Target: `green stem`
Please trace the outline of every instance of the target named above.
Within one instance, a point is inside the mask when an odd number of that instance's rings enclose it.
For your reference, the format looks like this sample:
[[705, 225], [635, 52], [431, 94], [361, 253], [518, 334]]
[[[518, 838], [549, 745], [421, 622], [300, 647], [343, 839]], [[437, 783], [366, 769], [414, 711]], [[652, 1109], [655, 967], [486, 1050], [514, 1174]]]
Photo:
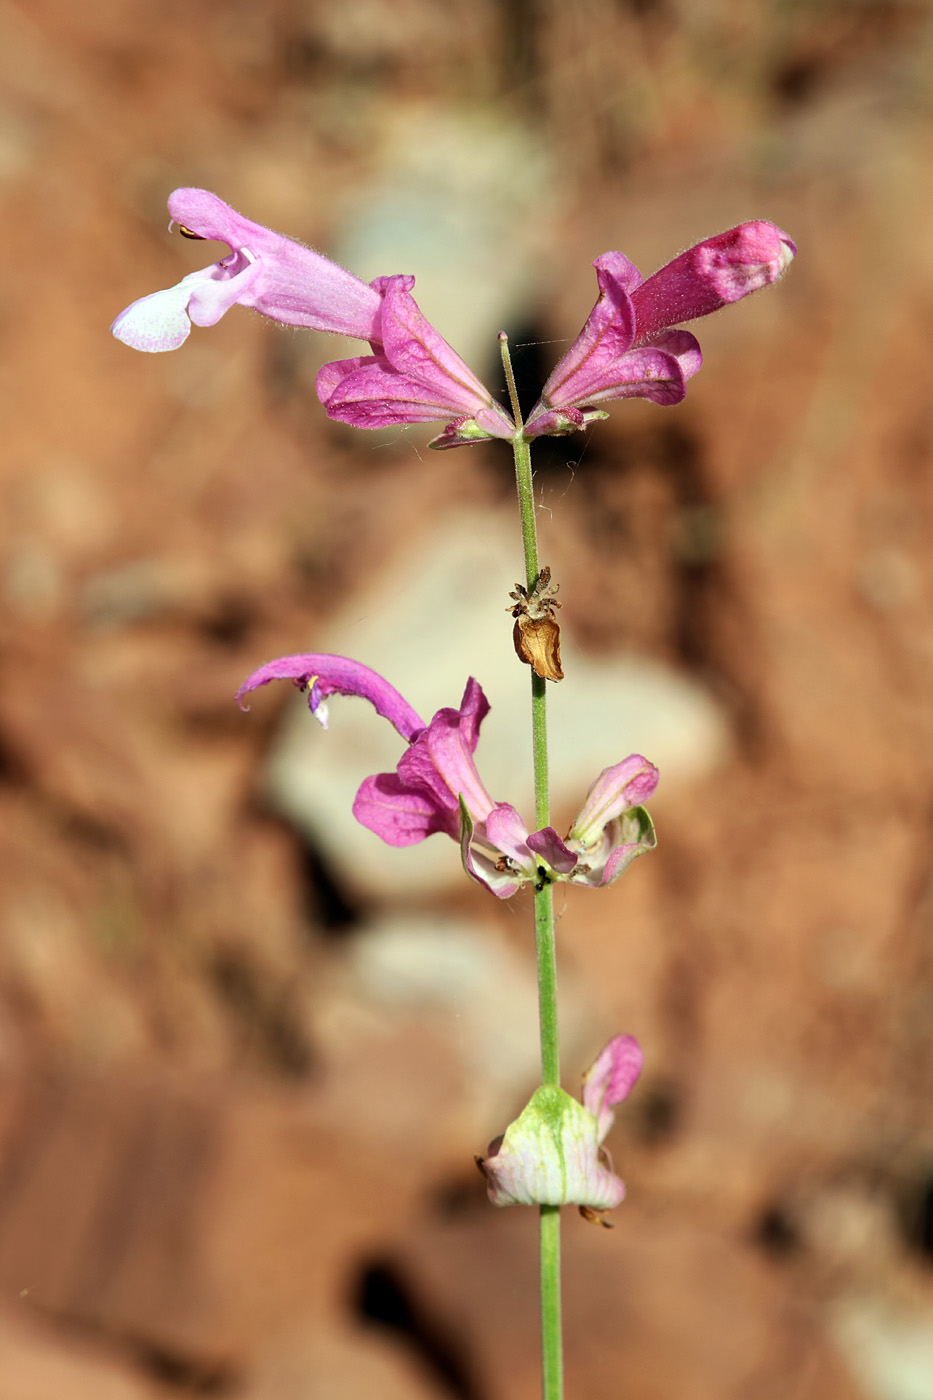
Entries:
[[[541, 1305], [543, 1400], [562, 1400], [563, 1389], [560, 1257], [560, 1209], [556, 1206], [540, 1206], [540, 1291]], [[559, 1087], [560, 1079], [553, 888], [549, 881], [534, 891], [534, 914], [537, 962], [542, 1085]], [[532, 591], [539, 573], [534, 492], [529, 443], [525, 438], [505, 332], [499, 337], [504, 368], [517, 429], [513, 444], [527, 589]], [[536, 830], [550, 824], [546, 707], [546, 681], [531, 670], [533, 752]]]

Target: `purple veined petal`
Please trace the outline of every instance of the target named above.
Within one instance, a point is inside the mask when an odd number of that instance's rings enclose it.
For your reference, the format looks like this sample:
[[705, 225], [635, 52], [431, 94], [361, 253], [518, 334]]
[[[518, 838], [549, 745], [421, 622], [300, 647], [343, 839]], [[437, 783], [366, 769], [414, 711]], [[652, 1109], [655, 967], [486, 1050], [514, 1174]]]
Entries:
[[662, 350], [649, 347], [640, 347], [631, 350], [617, 359], [595, 367], [593, 375], [579, 376], [577, 404], [592, 405], [634, 397], [648, 398], [662, 406], [670, 406], [681, 402], [686, 393], [684, 373], [677, 357]]
[[353, 814], [357, 821], [378, 836], [387, 844], [394, 847], [407, 847], [438, 833], [452, 835], [449, 812], [424, 791], [416, 791], [406, 786], [396, 773], [383, 773], [366, 778], [358, 790], [352, 808]]
[[404, 375], [395, 370], [381, 357], [374, 357], [339, 381], [329, 392], [326, 400], [319, 394], [329, 417], [358, 428], [375, 429], [411, 423], [434, 422], [449, 417], [463, 418], [462, 406], [445, 399], [438, 387]]
[[[586, 386], [599, 379], [606, 367], [625, 354], [631, 347], [635, 331], [635, 315], [628, 288], [633, 281], [629, 271], [633, 266], [621, 253], [608, 253], [595, 260], [600, 295], [579, 336], [552, 372], [544, 387], [539, 404], [543, 411], [577, 405], [587, 400]], [[535, 417], [537, 407], [529, 417], [529, 426]]]
[[527, 878], [524, 874], [517, 872], [501, 859], [501, 853], [480, 838], [475, 838], [475, 825], [466, 803], [460, 794], [459, 803], [460, 829], [459, 840], [462, 863], [465, 873], [498, 898], [505, 899], [515, 894]]
[[176, 189], [167, 201], [172, 219], [205, 239], [222, 241], [235, 251], [246, 250], [261, 262], [261, 272], [239, 300], [277, 321], [377, 342], [381, 340], [382, 293], [321, 255], [284, 236], [244, 218], [213, 193], [195, 188]]
[[603, 770], [589, 788], [583, 805], [570, 830], [570, 838], [585, 847], [598, 841], [609, 822], [631, 808], [640, 806], [655, 792], [659, 777], [657, 768], [642, 756], [634, 754], [615, 765]]
[[427, 727], [402, 757], [398, 766], [399, 777], [405, 786], [426, 792], [455, 819], [461, 793], [475, 822], [483, 822], [494, 805], [479, 776], [472, 757], [478, 738], [480, 724], [490, 708], [480, 684], [469, 678], [459, 710], [443, 709], [436, 713]]
[[549, 826], [528, 836], [527, 843], [529, 849], [546, 861], [552, 870], [559, 875], [566, 876], [575, 868], [578, 862], [578, 855], [567, 847], [554, 828]]
[[248, 693], [274, 680], [286, 679], [309, 691], [309, 706], [326, 728], [326, 710], [322, 703], [327, 695], [335, 693], [363, 698], [373, 705], [379, 715], [389, 720], [407, 743], [413, 741], [425, 728], [423, 721], [393, 686], [372, 669], [348, 658], [331, 654], [296, 654], [273, 660], [253, 672], [239, 689], [236, 698], [243, 709], [242, 698]]
[[784, 232], [768, 221], [752, 221], [738, 226], [695, 245], [647, 279], [631, 296], [636, 315], [636, 344], [642, 344], [663, 329], [707, 315], [775, 281], [785, 272], [796, 252], [796, 246]]
[[650, 347], [671, 354], [678, 362], [685, 381], [693, 377], [701, 369], [703, 359], [699, 342], [690, 332], [675, 329], [663, 331], [652, 337], [649, 343]]
[[318, 372], [315, 386], [317, 395], [325, 410], [341, 383], [363, 367], [377, 363], [377, 357], [373, 355], [366, 355], [325, 363]]
[[583, 1105], [597, 1119], [599, 1143], [603, 1142], [612, 1124], [613, 1118], [612, 1107], [626, 1099], [640, 1076], [644, 1061], [643, 1053], [637, 1040], [632, 1035], [619, 1035], [610, 1040], [584, 1074], [582, 1095]]
[[395, 276], [377, 279], [377, 284], [384, 292], [382, 319], [382, 340], [387, 360], [399, 374], [424, 385], [437, 401], [442, 401], [462, 415], [474, 416], [480, 410], [495, 407], [489, 392], [452, 348], [424, 316], [411, 294], [412, 279]]

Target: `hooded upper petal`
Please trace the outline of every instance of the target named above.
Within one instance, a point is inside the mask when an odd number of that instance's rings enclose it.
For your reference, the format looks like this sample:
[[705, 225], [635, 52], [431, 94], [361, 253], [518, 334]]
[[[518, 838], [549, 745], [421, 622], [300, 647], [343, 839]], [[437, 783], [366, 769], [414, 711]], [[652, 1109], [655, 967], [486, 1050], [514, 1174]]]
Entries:
[[379, 291], [315, 251], [245, 218], [214, 194], [202, 189], [180, 188], [169, 197], [168, 206], [172, 219], [202, 238], [226, 243], [235, 251], [243, 250], [261, 263], [261, 272], [239, 300], [277, 321], [368, 340], [381, 340], [382, 298]]
[[370, 702], [379, 714], [390, 721], [402, 737], [409, 742], [424, 730], [424, 722], [397, 690], [374, 670], [348, 658], [331, 654], [296, 654], [273, 660], [254, 671], [239, 689], [236, 697], [241, 706], [243, 697], [257, 688], [279, 679], [288, 679], [307, 692], [310, 710], [326, 729], [328, 716], [325, 698], [334, 693], [363, 698]]
[[738, 226], [695, 245], [647, 279], [631, 295], [636, 317], [636, 343], [642, 343], [663, 329], [707, 315], [777, 280], [786, 270], [796, 253], [796, 246], [786, 233], [769, 221], [753, 221]]
[[191, 324], [213, 326], [235, 303], [254, 308], [275, 321], [379, 342], [381, 335], [382, 293], [314, 251], [243, 217], [211, 192], [183, 187], [169, 197], [169, 213], [186, 231], [201, 239], [227, 243], [231, 255], [185, 278], [176, 286], [140, 299], [114, 319], [113, 334], [133, 348], [153, 352], [178, 348], [187, 337]]

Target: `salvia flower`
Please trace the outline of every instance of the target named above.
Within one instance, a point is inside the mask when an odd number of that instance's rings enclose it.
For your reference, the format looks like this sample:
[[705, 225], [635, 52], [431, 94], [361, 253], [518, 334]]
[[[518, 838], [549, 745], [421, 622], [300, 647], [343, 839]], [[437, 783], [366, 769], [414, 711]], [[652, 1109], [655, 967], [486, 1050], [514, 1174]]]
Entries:
[[363, 429], [418, 422], [443, 422], [447, 425], [432, 446], [449, 447], [493, 437], [512, 438], [516, 430], [511, 418], [425, 318], [410, 293], [415, 279], [405, 276], [380, 277], [369, 285], [314, 251], [245, 218], [211, 192], [183, 187], [169, 197], [169, 213], [187, 237], [224, 242], [232, 251], [220, 261], [185, 277], [179, 284], [137, 300], [113, 321], [112, 334], [134, 349], [154, 353], [177, 349], [186, 341], [192, 325], [213, 326], [234, 304], [249, 307], [278, 322], [353, 337], [369, 342], [373, 354], [324, 365], [318, 377], [317, 392], [329, 416]]
[[643, 1057], [639, 1044], [631, 1035], [613, 1037], [583, 1076], [582, 1104], [556, 1086], [540, 1086], [520, 1115], [488, 1149], [487, 1157], [476, 1159], [486, 1178], [489, 1198], [494, 1205], [576, 1205], [589, 1217], [618, 1206], [625, 1197], [625, 1184], [614, 1172], [610, 1156], [603, 1144], [614, 1120], [613, 1107], [627, 1098], [642, 1071]]
[[480, 685], [470, 677], [459, 708], [441, 708], [426, 725], [395, 688], [369, 668], [346, 658], [327, 654], [304, 654], [280, 658], [256, 670], [238, 691], [238, 698], [275, 679], [289, 679], [307, 691], [311, 712], [326, 725], [326, 697], [333, 693], [362, 696], [390, 721], [408, 745], [394, 772], [373, 775], [362, 782], [352, 807], [356, 819], [390, 845], [402, 848], [440, 832], [459, 842], [465, 871], [499, 898], [508, 898], [524, 884], [564, 881], [597, 887], [611, 883], [639, 856], [656, 845], [653, 823], [643, 805], [657, 787], [658, 770], [638, 754], [604, 770], [591, 786], [580, 811], [564, 839], [550, 826], [530, 834], [519, 813], [511, 805], [493, 802], [479, 775], [473, 758], [488, 703]]
[[779, 279], [797, 252], [793, 241], [771, 222], [758, 221], [747, 223], [699, 243], [645, 280], [639, 270], [620, 252], [608, 252], [595, 260], [600, 295], [582, 331], [550, 376], [525, 426], [525, 437], [571, 432], [605, 415], [599, 404], [629, 397], [644, 397], [666, 406], [683, 400], [687, 380], [699, 370], [702, 360], [699, 344], [691, 333], [673, 327], [707, 315]]

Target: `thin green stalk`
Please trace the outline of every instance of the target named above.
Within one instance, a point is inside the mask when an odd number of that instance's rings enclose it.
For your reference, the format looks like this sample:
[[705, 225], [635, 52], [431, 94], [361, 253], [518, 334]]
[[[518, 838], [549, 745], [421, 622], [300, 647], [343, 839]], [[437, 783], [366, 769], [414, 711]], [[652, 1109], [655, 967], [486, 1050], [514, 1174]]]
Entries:
[[[560, 1256], [560, 1209], [556, 1206], [540, 1206], [540, 1280], [543, 1400], [562, 1400], [563, 1388]], [[546, 882], [534, 894], [534, 913], [538, 982], [542, 1085], [560, 1086], [553, 887]], [[539, 573], [534, 495], [529, 443], [523, 436], [523, 428], [506, 335], [500, 334], [501, 353], [516, 426], [513, 448], [521, 524], [527, 590], [533, 590]], [[531, 670], [533, 752], [536, 830], [550, 824], [546, 707], [546, 681]]]

